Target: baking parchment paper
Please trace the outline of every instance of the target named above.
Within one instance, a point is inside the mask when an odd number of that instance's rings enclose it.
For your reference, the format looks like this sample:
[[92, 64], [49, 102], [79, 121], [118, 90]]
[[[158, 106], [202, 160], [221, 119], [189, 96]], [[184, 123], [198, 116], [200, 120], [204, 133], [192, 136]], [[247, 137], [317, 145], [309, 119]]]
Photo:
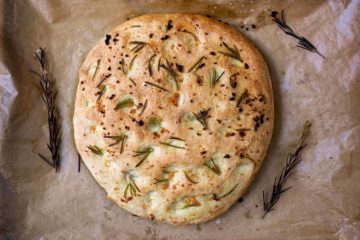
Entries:
[[[346, 1], [337, 0], [321, 1], [314, 0], [298, 1], [169, 1], [159, 0], [143, 1], [109, 0], [105, 1], [65, 0], [2, 0], [0, 4], [0, 163], [0, 239], [118, 239], [122, 240], [139, 239], [222, 239], [360, 239], [360, 43], [360, 0]], [[74, 146], [72, 121], [78, 70], [89, 50], [110, 30], [127, 19], [142, 14], [160, 12], [186, 12], [207, 14], [227, 22], [253, 40], [266, 59], [270, 70], [275, 97], [276, 121], [274, 133], [268, 156], [258, 176], [241, 203], [237, 203], [225, 214], [207, 223], [180, 227], [144, 220], [130, 214], [107, 199], [105, 194], [83, 165], [80, 173], [77, 172], [77, 152]], [[32, 54], [39, 46], [46, 47], [52, 76], [56, 79], [59, 109], [61, 114], [63, 131], [63, 140], [61, 150], [61, 168], [58, 174], [37, 156], [38, 152], [47, 153], [46, 145], [48, 136], [45, 107], [41, 99], [38, 81], [28, 70], [36, 67]], [[313, 127], [303, 159], [286, 185], [294, 187], [280, 198], [275, 210], [262, 219], [262, 190], [270, 190], [274, 179], [279, 173], [288, 153], [294, 146], [305, 120], [311, 120]], [[270, 18], [271, 11], [285, 9], [287, 22], [297, 32], [309, 39], [327, 59], [296, 47], [296, 40], [284, 34]]]

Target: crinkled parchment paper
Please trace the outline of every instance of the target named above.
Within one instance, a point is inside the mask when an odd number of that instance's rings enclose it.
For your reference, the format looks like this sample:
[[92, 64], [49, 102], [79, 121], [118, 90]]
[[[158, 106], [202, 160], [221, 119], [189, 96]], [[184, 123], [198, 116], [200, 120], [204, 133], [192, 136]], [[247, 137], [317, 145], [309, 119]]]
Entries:
[[[360, 0], [346, 1], [337, 0], [321, 1], [202, 1], [142, 1], [110, 0], [106, 1], [64, 0], [2, 0], [0, 4], [1, 19], [0, 52], [0, 239], [172, 239], [277, 239], [360, 239], [360, 26]], [[77, 154], [73, 138], [72, 118], [78, 70], [89, 50], [110, 30], [128, 18], [152, 12], [190, 12], [210, 15], [228, 22], [255, 42], [267, 61], [271, 73], [276, 105], [276, 125], [268, 156], [258, 176], [241, 203], [237, 203], [225, 214], [205, 224], [178, 227], [141, 219], [130, 214], [107, 199], [105, 193], [94, 180], [83, 165], [80, 173], [77, 172]], [[28, 70], [36, 66], [31, 53], [40, 46], [46, 47], [52, 75], [57, 79], [58, 101], [62, 119], [63, 133], [61, 172], [57, 173], [36, 155], [40, 152], [46, 153], [47, 131], [46, 112], [40, 96], [38, 81]], [[296, 141], [306, 120], [312, 121], [313, 127], [302, 161], [287, 184], [294, 187], [282, 196], [275, 209], [262, 220], [262, 190], [270, 189], [275, 176], [279, 173], [287, 155]], [[296, 48], [296, 40], [284, 34], [269, 17], [271, 10], [285, 10], [287, 21], [294, 30], [307, 38], [326, 56], [325, 60], [315, 54]]]

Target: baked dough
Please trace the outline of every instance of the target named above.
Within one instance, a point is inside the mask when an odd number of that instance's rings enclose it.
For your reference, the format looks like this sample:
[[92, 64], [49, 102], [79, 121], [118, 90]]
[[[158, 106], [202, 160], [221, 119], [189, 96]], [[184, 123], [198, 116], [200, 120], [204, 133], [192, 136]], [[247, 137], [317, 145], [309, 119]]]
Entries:
[[125, 22], [114, 29], [90, 51], [80, 70], [74, 117], [74, 131], [76, 146], [85, 164], [98, 182], [118, 205], [136, 215], [175, 224], [194, 224], [209, 220], [226, 211], [245, 192], [257, 173], [265, 156], [272, 134], [274, 118], [273, 98], [270, 78], [265, 61], [252, 43], [232, 27], [207, 17], [189, 14], [156, 14], [140, 16]]

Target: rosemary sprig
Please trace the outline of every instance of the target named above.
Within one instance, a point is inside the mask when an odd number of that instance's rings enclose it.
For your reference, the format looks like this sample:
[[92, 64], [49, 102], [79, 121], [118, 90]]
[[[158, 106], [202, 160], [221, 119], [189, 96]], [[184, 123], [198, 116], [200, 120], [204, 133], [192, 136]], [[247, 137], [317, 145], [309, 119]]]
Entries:
[[78, 174], [80, 172], [81, 168], [81, 162], [82, 160], [80, 155], [78, 152]]
[[153, 183], [156, 184], [167, 182], [170, 180], [166, 178], [157, 179], [159, 178], [154, 178], [155, 182]]
[[86, 147], [91, 150], [91, 152], [97, 155], [98, 155], [102, 156], [103, 154], [103, 150], [97, 146], [95, 145], [90, 145]]
[[247, 98], [249, 94], [248, 95], [248, 91], [246, 88], [239, 98], [237, 102], [236, 107], [239, 107], [242, 101], [246, 99]]
[[124, 198], [127, 199], [128, 190], [129, 192], [130, 190], [130, 195], [133, 196], [137, 196], [137, 192], [140, 192], [140, 190], [136, 184], [133, 178], [133, 176], [129, 176], [128, 184], [127, 185], [124, 191]]
[[221, 77], [222, 77], [225, 72], [224, 70], [219, 76], [218, 74], [216, 70], [217, 69], [212, 69], [210, 76], [210, 83], [213, 89], [219, 81]]
[[202, 110], [198, 113], [193, 113], [193, 114], [197, 120], [198, 121], [200, 122], [205, 130], [208, 129], [207, 118], [209, 118], [209, 114], [208, 116], [210, 110], [212, 109], [210, 108], [206, 110]]
[[175, 145], [170, 142], [164, 142], [160, 141], [159, 143], [163, 145], [175, 148], [181, 149], [185, 149], [186, 151], [186, 148], [184, 147], [179, 146]]
[[198, 182], [194, 180], [190, 177], [190, 175], [188, 171], [183, 171], [185, 176], [188, 181], [194, 184], [197, 184]]
[[148, 103], [148, 100], [146, 99], [143, 106], [141, 111], [139, 115], [140, 117], [142, 115], [147, 107]]
[[239, 51], [235, 45], [234, 44], [233, 48], [229, 47], [225, 42], [222, 42], [222, 43], [227, 50], [227, 52], [219, 51], [219, 53], [220, 53], [231, 58], [233, 58], [241, 62], [243, 61], [240, 55]]
[[39, 153], [38, 155], [48, 164], [55, 169], [56, 173], [59, 169], [60, 165], [60, 153], [61, 129], [61, 125], [59, 121], [59, 113], [56, 106], [55, 101], [56, 97], [55, 82], [51, 80], [49, 75], [48, 70], [45, 52], [45, 48], [40, 48], [35, 51], [35, 60], [39, 63], [40, 69], [40, 73], [32, 70], [30, 71], [35, 74], [39, 77], [40, 81], [39, 82], [42, 90], [42, 94], [41, 96], [47, 108], [48, 121], [49, 139], [48, 148], [51, 154], [51, 161], [49, 160], [43, 155]]
[[278, 12], [274, 11], [272, 12], [271, 16], [273, 21], [277, 23], [277, 24], [285, 34], [289, 35], [298, 40], [298, 44], [297, 47], [301, 48], [306, 50], [317, 54], [323, 58], [325, 59], [325, 56], [321, 54], [313, 44], [308, 40], [306, 38], [295, 33], [291, 27], [287, 25], [284, 14], [284, 12], [282, 9], [281, 14], [281, 19], [277, 17]]
[[126, 98], [126, 99], [119, 101], [116, 106], [115, 109], [116, 110], [123, 108], [130, 107], [134, 105], [134, 103], [133, 99], [129, 98]]
[[158, 88], [164, 91], [168, 92], [169, 90], [166, 89], [158, 85], [148, 81], [145, 81], [145, 83], [150, 85], [151, 86]]
[[107, 89], [106, 85], [104, 85], [100, 88], [102, 89], [96, 94], [98, 94], [97, 103], [105, 93]]
[[230, 76], [230, 85], [234, 90], [236, 88], [237, 84], [237, 76], [238, 75], [234, 74]]
[[144, 48], [147, 44], [146, 42], [138, 41], [130, 41], [129, 44], [136, 45], [129, 51], [136, 53], [137, 53]]
[[206, 166], [216, 174], [220, 176], [221, 175], [221, 171], [219, 167], [215, 162], [213, 158], [212, 158], [203, 164]]
[[94, 72], [92, 76], [92, 79], [93, 81], [99, 69], [100, 63], [100, 59], [98, 59], [96, 63], [95, 71]]
[[306, 121], [303, 128], [302, 134], [300, 138], [296, 149], [293, 153], [289, 153], [287, 159], [286, 163], [281, 172], [280, 176], [275, 178], [271, 194], [269, 196], [268, 192], [263, 191], [263, 208], [264, 212], [262, 218], [266, 217], [266, 214], [274, 210], [274, 206], [279, 200], [281, 195], [292, 187], [292, 186], [284, 188], [285, 181], [292, 175], [294, 169], [298, 163], [302, 160], [301, 156], [302, 152], [307, 145], [305, 141], [308, 136], [310, 132], [311, 127], [311, 123], [308, 121]]
[[174, 136], [172, 136], [168, 138], [172, 140], [184, 141], [186, 141], [182, 139]]
[[201, 206], [201, 203], [195, 198], [197, 197], [189, 197], [190, 198], [186, 198], [184, 201], [184, 206], [181, 208], [184, 209], [191, 207], [197, 206]]
[[163, 188], [166, 189], [169, 185], [169, 181], [173, 178], [174, 174], [174, 172], [163, 171], [163, 177], [161, 178], [154, 178], [155, 182], [153, 183], [156, 184], [163, 183]]
[[177, 76], [173, 68], [172, 67], [170, 62], [166, 59], [166, 65], [165, 65], [161, 63], [160, 62], [160, 67], [166, 70], [171, 77], [175, 83], [177, 91], [178, 89], [179, 91], [179, 85], [177, 80]]
[[121, 135], [113, 136], [104, 136], [104, 138], [109, 138], [115, 141], [109, 145], [109, 147], [113, 146], [117, 144], [121, 143], [120, 152], [121, 153], [123, 153], [124, 148], [126, 140], [128, 139], [128, 136], [125, 134], [119, 134]]
[[152, 67], [154, 58], [156, 57], [156, 54], [153, 54], [150, 58], [148, 62], [148, 69], [150, 77], [153, 75]]
[[149, 155], [153, 152], [154, 152], [154, 148], [152, 147], [147, 147], [143, 149], [138, 151], [134, 151], [135, 155], [132, 156], [134, 157], [138, 157], [140, 156], [141, 158], [139, 162], [137, 163], [135, 167], [141, 166], [140, 165], [144, 162], [142, 161], [146, 160]]
[[218, 201], [226, 197], [232, 193], [236, 188], [238, 186], [238, 182], [230, 191], [220, 196], [216, 196], [218, 195], [214, 193], [213, 198], [215, 201]]
[[196, 35], [189, 31], [185, 29], [184, 29], [179, 32], [187, 33], [191, 35], [193, 36], [191, 37], [193, 37], [195, 41], [199, 41], [199, 40], [196, 36]]
[[133, 66], [133, 64], [138, 55], [137, 53], [131, 60], [129, 64], [128, 70], [126, 71], [128, 74], [129, 70], [130, 72]]
[[128, 79], [134, 84], [135, 87], [137, 85], [135, 81], [131, 78]]
[[195, 72], [198, 68], [197, 67], [201, 64], [202, 60], [206, 57], [202, 56], [196, 63], [195, 61], [195, 64], [190, 67], [188, 71], [189, 74], [193, 69], [195, 69]]
[[127, 75], [127, 69], [125, 67], [125, 61], [123, 57], [122, 59], [119, 63], [121, 64], [122, 73], [123, 71], [124, 75]]

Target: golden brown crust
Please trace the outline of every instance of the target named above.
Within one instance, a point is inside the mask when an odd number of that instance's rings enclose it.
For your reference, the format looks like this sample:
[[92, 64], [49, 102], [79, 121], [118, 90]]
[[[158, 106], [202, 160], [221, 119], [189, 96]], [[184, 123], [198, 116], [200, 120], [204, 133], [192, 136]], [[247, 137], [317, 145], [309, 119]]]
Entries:
[[140, 216], [176, 224], [189, 224], [207, 221], [224, 212], [245, 192], [258, 171], [265, 156], [271, 138], [274, 118], [273, 98], [270, 78], [266, 64], [257, 49], [242, 35], [233, 28], [203, 16], [187, 14], [155, 14], [134, 18], [118, 26], [90, 51], [80, 71], [80, 80], [76, 98], [74, 118], [74, 132], [77, 148], [87, 166], [97, 181], [108, 192], [108, 197], [130, 212]]

